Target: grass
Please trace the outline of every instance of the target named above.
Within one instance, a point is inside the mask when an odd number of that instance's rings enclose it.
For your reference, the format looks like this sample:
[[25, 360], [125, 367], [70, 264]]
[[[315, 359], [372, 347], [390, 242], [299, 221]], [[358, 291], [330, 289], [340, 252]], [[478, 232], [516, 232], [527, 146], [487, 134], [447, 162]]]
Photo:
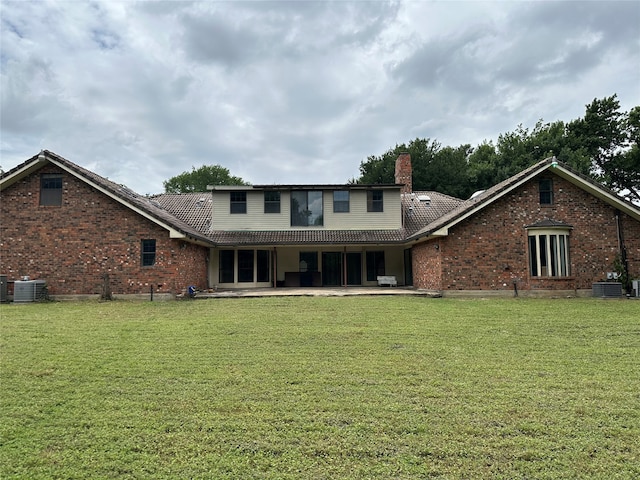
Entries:
[[230, 478], [256, 479], [527, 478], [640, 478], [640, 302], [585, 299], [521, 299], [477, 300], [376, 297], [319, 298], [301, 297], [154, 303], [56, 303], [0, 306], [0, 478]]

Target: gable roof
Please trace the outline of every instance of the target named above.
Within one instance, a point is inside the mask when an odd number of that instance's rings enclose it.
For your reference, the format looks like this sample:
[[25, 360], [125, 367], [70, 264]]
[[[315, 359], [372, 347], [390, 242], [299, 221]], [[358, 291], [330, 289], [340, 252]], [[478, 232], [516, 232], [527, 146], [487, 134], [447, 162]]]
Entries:
[[488, 206], [535, 177], [544, 171], [552, 169], [553, 173], [557, 175], [623, 212], [640, 222], [640, 209], [594, 181], [590, 178], [574, 170], [566, 164], [557, 161], [555, 157], [550, 157], [528, 168], [461, 203], [458, 207], [428, 224], [408, 237], [408, 241], [415, 241], [428, 238], [448, 235], [449, 229]]
[[47, 164], [53, 164], [114, 200], [168, 231], [171, 238], [183, 239], [192, 242], [210, 245], [211, 241], [198, 230], [181, 219], [177, 218], [152, 199], [137, 194], [125, 186], [117, 184], [78, 165], [50, 151], [44, 150], [37, 155], [0, 176], [0, 191], [40, 169]]

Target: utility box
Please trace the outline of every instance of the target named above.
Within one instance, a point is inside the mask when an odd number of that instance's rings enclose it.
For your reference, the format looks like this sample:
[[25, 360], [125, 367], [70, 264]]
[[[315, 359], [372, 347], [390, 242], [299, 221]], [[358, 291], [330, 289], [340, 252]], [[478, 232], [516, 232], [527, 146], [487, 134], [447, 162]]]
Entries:
[[7, 276], [5, 275], [0, 275], [0, 303], [4, 303], [8, 301], [8, 283]]
[[39, 300], [43, 300], [45, 297], [46, 280], [24, 280], [22, 281], [15, 281], [14, 286], [14, 303], [20, 303], [33, 302]]

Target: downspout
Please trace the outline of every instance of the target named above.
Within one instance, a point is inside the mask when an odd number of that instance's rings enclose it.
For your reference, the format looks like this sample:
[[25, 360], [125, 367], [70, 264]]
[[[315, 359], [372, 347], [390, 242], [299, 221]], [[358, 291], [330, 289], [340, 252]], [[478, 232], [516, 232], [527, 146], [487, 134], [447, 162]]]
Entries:
[[616, 222], [618, 238], [618, 246], [620, 254], [620, 258], [624, 274], [625, 281], [623, 286], [628, 293], [631, 289], [631, 284], [628, 267], [627, 252], [626, 247], [624, 243], [624, 238], [622, 226], [622, 222], [620, 216], [620, 212], [616, 210]]

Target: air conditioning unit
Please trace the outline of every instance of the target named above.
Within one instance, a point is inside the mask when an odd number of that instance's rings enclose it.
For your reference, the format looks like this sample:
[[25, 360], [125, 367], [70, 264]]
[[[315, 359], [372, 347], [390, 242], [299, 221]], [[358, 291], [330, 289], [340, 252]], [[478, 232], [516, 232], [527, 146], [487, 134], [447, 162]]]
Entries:
[[622, 296], [622, 284], [618, 282], [597, 282], [592, 284], [592, 296], [599, 298], [618, 298]]
[[640, 297], [640, 279], [638, 280], [632, 280], [632, 285], [633, 293], [636, 297]]
[[44, 299], [45, 296], [46, 280], [23, 280], [14, 282], [14, 303], [21, 303], [32, 302]]

